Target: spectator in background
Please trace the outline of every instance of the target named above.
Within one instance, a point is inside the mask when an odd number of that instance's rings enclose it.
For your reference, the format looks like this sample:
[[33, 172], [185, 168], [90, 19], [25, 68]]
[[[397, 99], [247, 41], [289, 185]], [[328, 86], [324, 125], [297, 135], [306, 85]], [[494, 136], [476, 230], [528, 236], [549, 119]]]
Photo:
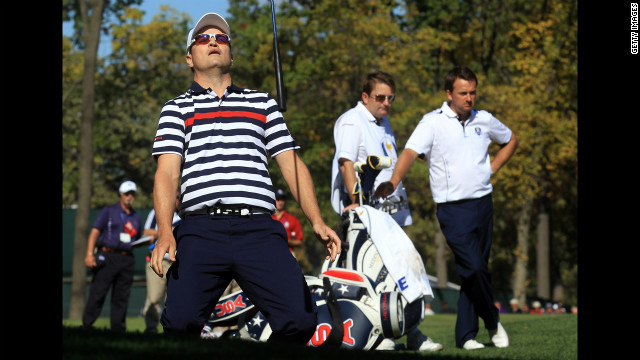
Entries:
[[552, 302], [547, 302], [545, 305], [545, 313], [548, 314], [552, 314], [556, 313], [557, 305], [550, 303]]
[[507, 312], [506, 308], [502, 307], [501, 302], [499, 301], [495, 301], [494, 304], [498, 309], [499, 314], [503, 314], [507, 313]]
[[286, 211], [286, 195], [282, 189], [277, 189], [275, 193], [276, 201], [276, 210], [272, 217], [274, 219], [280, 221], [283, 225], [287, 233], [289, 249], [295, 258], [294, 248], [295, 249], [302, 247], [303, 234], [300, 222], [295, 216]]
[[[143, 310], [143, 315], [146, 327], [145, 333], [157, 333], [163, 302], [166, 296], [166, 277], [158, 277], [150, 267], [150, 256], [157, 240], [157, 224], [155, 211], [153, 208], [149, 213], [146, 220], [144, 228], [144, 235], [150, 237], [149, 253], [146, 257], [146, 264], [145, 269], [147, 293]], [[175, 228], [182, 220], [179, 216], [177, 211], [180, 204], [180, 196], [179, 191], [176, 194], [175, 209], [173, 219], [172, 228]], [[166, 253], [162, 262], [164, 267], [168, 269], [172, 263]]]
[[554, 313], [559, 314], [566, 314], [567, 312], [567, 310], [565, 306], [560, 303], [556, 303], [553, 305]]
[[510, 301], [510, 312], [513, 313], [522, 313], [522, 310], [520, 309], [518, 300], [514, 298], [513, 297]]
[[124, 181], [119, 188], [119, 202], [103, 208], [94, 223], [89, 236], [85, 261], [85, 265], [93, 270], [93, 278], [82, 318], [83, 328], [87, 329], [91, 328], [101, 312], [107, 293], [111, 289], [110, 327], [112, 331], [121, 332], [126, 332], [126, 317], [135, 268], [135, 260], [133, 255], [131, 243], [139, 238], [142, 233], [142, 224], [140, 215], [133, 208], [137, 188], [135, 183], [131, 181]]
[[529, 314], [531, 309], [530, 308], [528, 304], [526, 303], [525, 302], [522, 306], [522, 313], [527, 314]]
[[545, 314], [544, 309], [542, 309], [540, 301], [534, 301], [532, 304], [532, 309], [530, 310], [530, 314]]
[[425, 305], [425, 315], [435, 315], [435, 312], [432, 310], [431, 305], [429, 302], [426, 302]]

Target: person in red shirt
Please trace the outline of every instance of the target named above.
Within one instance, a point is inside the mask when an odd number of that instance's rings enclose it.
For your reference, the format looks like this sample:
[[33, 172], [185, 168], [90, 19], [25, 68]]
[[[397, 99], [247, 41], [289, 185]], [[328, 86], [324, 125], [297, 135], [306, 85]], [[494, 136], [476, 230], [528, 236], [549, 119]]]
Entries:
[[294, 249], [302, 246], [303, 234], [300, 222], [295, 216], [286, 211], [285, 207], [286, 195], [282, 189], [276, 189], [276, 211], [272, 216], [273, 219], [280, 221], [283, 225], [286, 231], [288, 239], [288, 245], [291, 252], [295, 257]]
[[532, 304], [533, 308], [530, 310], [530, 314], [543, 314], [545, 313], [543, 309], [541, 307], [541, 303], [538, 301], [534, 301]]

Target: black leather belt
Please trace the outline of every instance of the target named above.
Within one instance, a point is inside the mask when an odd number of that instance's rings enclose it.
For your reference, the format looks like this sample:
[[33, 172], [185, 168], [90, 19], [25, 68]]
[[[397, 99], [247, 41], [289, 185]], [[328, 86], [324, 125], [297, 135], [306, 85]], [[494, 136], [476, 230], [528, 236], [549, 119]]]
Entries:
[[102, 251], [107, 252], [120, 254], [125, 255], [132, 255], [132, 253], [131, 251], [119, 250], [113, 249], [103, 246], [101, 248]]
[[271, 215], [272, 212], [264, 208], [255, 206], [241, 205], [215, 205], [212, 207], [208, 207], [186, 213], [185, 216], [198, 215], [207, 215], [230, 216], [239, 216], [241, 217], [255, 215]]

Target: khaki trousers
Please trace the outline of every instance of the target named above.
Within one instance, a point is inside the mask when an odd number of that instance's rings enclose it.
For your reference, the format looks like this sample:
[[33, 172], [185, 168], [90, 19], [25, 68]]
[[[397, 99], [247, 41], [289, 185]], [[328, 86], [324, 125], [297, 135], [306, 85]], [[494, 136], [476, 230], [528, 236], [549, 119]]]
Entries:
[[[143, 310], [143, 315], [145, 319], [146, 329], [147, 332], [157, 332], [157, 328], [166, 296], [166, 276], [160, 277], [151, 269], [148, 261], [145, 267], [147, 291], [145, 303]], [[165, 275], [172, 264], [171, 260], [163, 259], [162, 265]]]

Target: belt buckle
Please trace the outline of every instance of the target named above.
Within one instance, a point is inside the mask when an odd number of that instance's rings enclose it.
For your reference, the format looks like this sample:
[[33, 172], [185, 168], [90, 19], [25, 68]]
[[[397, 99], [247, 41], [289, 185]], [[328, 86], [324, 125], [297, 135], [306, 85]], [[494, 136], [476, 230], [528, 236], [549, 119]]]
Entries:
[[241, 215], [241, 209], [227, 208], [215, 208], [213, 212], [214, 215], [220, 215], [237, 216]]
[[241, 216], [247, 216], [252, 214], [250, 207], [236, 208], [228, 208], [214, 207], [210, 213], [212, 215], [220, 215]]

